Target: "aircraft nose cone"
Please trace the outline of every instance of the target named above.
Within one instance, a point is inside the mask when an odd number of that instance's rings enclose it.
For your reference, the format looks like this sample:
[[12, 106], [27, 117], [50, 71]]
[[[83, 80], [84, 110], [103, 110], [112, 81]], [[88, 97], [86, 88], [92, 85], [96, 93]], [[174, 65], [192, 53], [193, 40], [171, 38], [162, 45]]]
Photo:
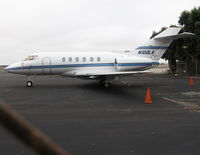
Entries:
[[7, 67], [3, 69], [6, 71], [8, 71], [10, 67], [11, 66], [7, 66]]
[[10, 73], [18, 73], [19, 72], [21, 68], [20, 63], [14, 63], [16, 64], [12, 64], [6, 67], [4, 70]]

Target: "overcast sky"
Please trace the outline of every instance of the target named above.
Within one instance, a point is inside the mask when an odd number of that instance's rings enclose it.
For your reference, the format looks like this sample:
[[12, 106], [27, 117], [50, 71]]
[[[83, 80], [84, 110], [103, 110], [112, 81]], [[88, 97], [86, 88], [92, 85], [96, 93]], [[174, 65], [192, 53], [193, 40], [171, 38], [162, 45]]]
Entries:
[[196, 6], [200, 6], [200, 0], [168, 0], [164, 1], [160, 0], [0, 0], [0, 64], [10, 64], [21, 60], [28, 55], [35, 52], [60, 51], [95, 51], [130, 50], [146, 41], [151, 35], [153, 30], [157, 31], [163, 26], [168, 26], [171, 24], [177, 24], [180, 13], [184, 10], [190, 10]]

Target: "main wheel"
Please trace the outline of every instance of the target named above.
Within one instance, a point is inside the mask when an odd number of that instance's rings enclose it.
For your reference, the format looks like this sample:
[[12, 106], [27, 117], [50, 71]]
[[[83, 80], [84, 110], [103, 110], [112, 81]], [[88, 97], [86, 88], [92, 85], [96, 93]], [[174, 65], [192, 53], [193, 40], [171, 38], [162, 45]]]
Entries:
[[111, 82], [104, 82], [103, 86], [106, 88], [112, 87], [111, 86]]
[[111, 87], [111, 82], [107, 81], [104, 79], [103, 79], [99, 81], [99, 86], [102, 87], [107, 88]]
[[100, 80], [99, 83], [100, 86], [104, 86], [105, 80]]
[[26, 84], [27, 87], [32, 87], [33, 86], [33, 82], [32, 81], [28, 81]]

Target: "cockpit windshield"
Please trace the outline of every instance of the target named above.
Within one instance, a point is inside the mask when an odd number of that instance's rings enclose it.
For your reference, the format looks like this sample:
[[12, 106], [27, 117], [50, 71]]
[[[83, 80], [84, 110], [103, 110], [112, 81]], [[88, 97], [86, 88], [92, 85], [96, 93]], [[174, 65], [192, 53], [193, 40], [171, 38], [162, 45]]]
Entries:
[[32, 55], [28, 56], [25, 60], [24, 58], [24, 61], [28, 61], [29, 59], [29, 61], [36, 60], [38, 59], [38, 55]]

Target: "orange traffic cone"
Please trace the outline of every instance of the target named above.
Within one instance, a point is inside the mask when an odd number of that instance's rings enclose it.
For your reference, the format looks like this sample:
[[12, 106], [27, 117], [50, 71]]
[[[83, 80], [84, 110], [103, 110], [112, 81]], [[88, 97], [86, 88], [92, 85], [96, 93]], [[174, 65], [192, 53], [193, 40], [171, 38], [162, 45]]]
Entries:
[[152, 99], [151, 95], [150, 88], [147, 89], [146, 98], [144, 102], [148, 104], [152, 104]]
[[189, 85], [192, 86], [194, 85], [194, 82], [192, 77], [190, 77], [189, 81]]

